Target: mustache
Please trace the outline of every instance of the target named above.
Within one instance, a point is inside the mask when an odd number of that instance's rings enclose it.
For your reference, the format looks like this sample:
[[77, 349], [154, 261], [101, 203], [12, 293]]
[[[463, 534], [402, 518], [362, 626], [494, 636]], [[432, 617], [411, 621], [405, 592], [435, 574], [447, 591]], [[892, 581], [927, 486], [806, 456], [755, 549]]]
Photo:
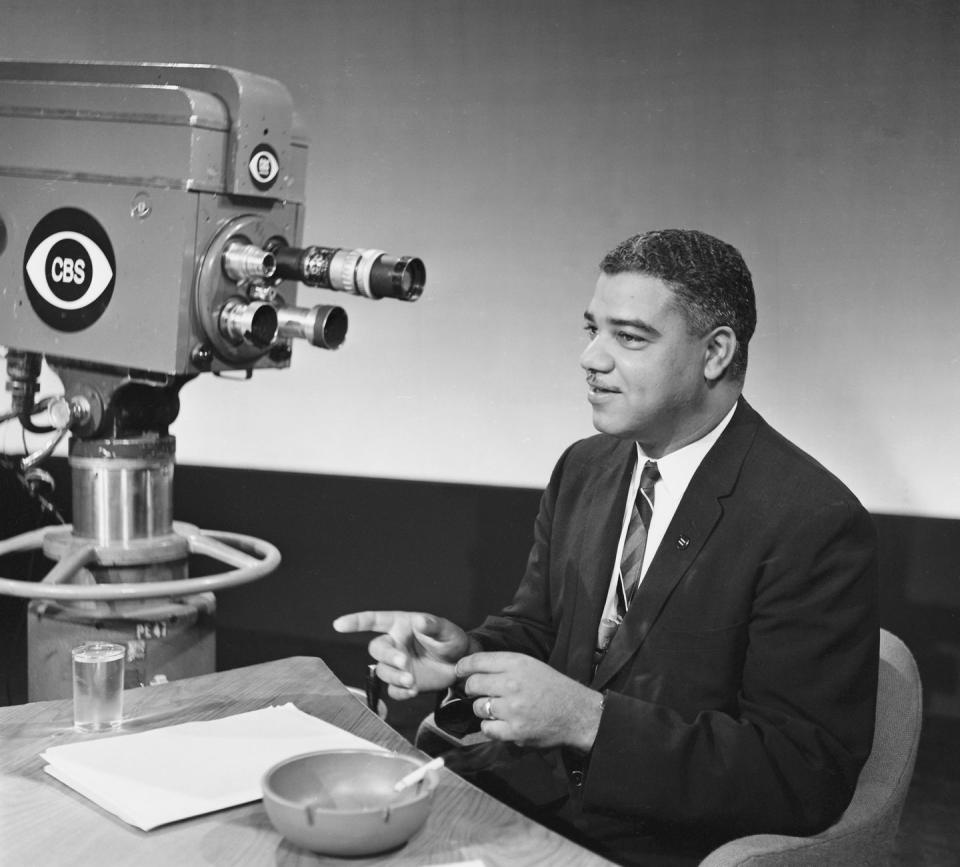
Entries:
[[603, 382], [594, 374], [588, 374], [586, 378], [586, 382], [589, 387], [610, 391], [617, 391], [620, 390]]

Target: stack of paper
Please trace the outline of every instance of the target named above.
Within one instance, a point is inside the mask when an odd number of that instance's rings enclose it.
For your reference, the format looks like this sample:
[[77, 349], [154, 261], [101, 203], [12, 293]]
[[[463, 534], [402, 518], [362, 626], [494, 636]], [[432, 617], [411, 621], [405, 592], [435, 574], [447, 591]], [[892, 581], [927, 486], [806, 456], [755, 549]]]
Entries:
[[305, 713], [290, 703], [211, 721], [193, 722], [143, 732], [51, 747], [40, 756], [48, 762], [45, 771], [130, 824], [147, 831], [163, 824], [260, 799], [262, 775], [275, 763], [302, 753], [332, 749], [383, 748]]

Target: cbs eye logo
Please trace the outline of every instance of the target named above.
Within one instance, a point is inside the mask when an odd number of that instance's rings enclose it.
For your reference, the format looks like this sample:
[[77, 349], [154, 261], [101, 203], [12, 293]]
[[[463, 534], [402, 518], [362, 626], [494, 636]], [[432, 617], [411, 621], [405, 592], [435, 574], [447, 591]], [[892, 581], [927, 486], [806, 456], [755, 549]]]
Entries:
[[260, 144], [252, 154], [248, 164], [248, 169], [253, 183], [259, 190], [266, 190], [273, 184], [279, 173], [279, 162], [276, 152], [268, 144]]
[[74, 332], [90, 326], [99, 319], [110, 302], [115, 284], [116, 263], [110, 240], [100, 224], [86, 212], [72, 208], [63, 208], [50, 213], [37, 224], [29, 238], [24, 255], [24, 281], [28, 298], [37, 315], [48, 325], [60, 331]]

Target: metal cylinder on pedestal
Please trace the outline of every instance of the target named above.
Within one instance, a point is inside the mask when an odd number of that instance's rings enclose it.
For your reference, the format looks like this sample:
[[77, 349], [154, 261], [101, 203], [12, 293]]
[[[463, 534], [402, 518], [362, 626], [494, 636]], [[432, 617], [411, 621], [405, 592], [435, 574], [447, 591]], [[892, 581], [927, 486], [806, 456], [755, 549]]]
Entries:
[[93, 540], [100, 545], [122, 546], [169, 536], [173, 530], [173, 485], [175, 454], [175, 438], [171, 436], [150, 436], [136, 439], [112, 440], [72, 440], [69, 460], [72, 476], [74, 535]]
[[[72, 533], [50, 534], [43, 543], [46, 555], [58, 560], [83, 546], [97, 545], [100, 562], [88, 565], [79, 572], [80, 584], [128, 584], [182, 580], [187, 577], [189, 545], [173, 528], [174, 437], [153, 435], [134, 439], [73, 440], [70, 453], [74, 520]], [[71, 691], [69, 648], [86, 640], [107, 640], [127, 645], [125, 688], [215, 671], [214, 594], [200, 593], [178, 598], [55, 601], [35, 599], [28, 608], [28, 693], [30, 701], [68, 697]]]

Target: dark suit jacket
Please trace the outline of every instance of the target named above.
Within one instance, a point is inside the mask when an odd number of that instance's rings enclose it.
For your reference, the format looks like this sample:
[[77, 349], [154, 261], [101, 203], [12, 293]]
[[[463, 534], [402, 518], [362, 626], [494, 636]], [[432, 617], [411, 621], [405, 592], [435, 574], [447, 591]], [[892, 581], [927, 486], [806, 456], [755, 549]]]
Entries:
[[601, 434], [575, 444], [561, 457], [542, 499], [527, 570], [511, 604], [472, 633], [485, 649], [524, 651], [607, 696], [594, 748], [587, 758], [560, 751], [513, 750], [503, 778], [532, 805], [553, 811], [607, 855], [629, 859], [630, 840], [638, 835], [688, 828], [717, 841], [755, 832], [814, 833], [836, 820], [848, 802], [872, 742], [878, 661], [876, 541], [872, 520], [857, 500], [834, 476], [772, 429], [742, 398], [730, 424], [698, 468], [621, 626], [595, 675], [591, 665], [596, 633], [612, 570], [636, 445]]

